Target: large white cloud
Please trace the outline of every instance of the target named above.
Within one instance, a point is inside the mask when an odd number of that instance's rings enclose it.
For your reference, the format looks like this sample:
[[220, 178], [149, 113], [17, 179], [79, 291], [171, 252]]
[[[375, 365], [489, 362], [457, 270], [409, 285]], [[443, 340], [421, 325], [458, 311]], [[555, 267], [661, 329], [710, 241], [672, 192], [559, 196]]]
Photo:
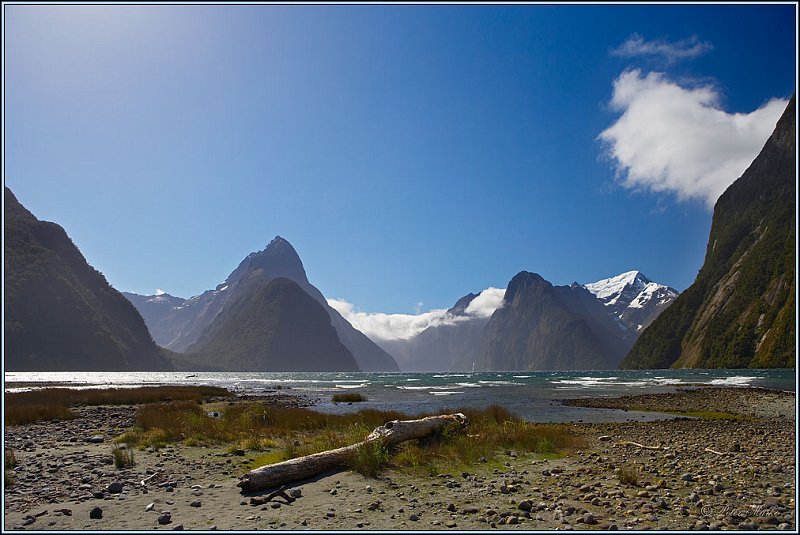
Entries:
[[597, 137], [604, 143], [617, 168], [619, 180], [624, 187], [655, 192], [674, 192], [679, 200], [702, 199], [712, 208], [721, 193], [743, 173], [760, 151], [773, 130], [788, 101], [774, 98], [750, 113], [728, 113], [720, 109], [720, 94], [711, 86], [683, 87], [667, 79], [664, 74], [653, 72], [643, 75], [639, 69], [624, 71], [614, 82], [611, 108], [623, 115]]
[[397, 314], [375, 313], [358, 311], [353, 304], [343, 299], [327, 299], [328, 304], [336, 310], [356, 328], [373, 340], [403, 340], [412, 338], [431, 326], [451, 324], [477, 317], [488, 317], [501, 306], [505, 290], [490, 287], [480, 293], [470, 304], [465, 311], [468, 316], [453, 316], [447, 313], [447, 309], [436, 309], [415, 314]]
[[483, 317], [488, 317], [492, 315], [494, 311], [502, 306], [504, 296], [506, 290], [490, 287], [481, 292], [478, 296], [474, 298], [466, 308], [465, 313], [472, 316]]
[[673, 63], [679, 60], [695, 58], [711, 50], [714, 46], [709, 42], [702, 42], [695, 36], [678, 41], [671, 42], [659, 39], [647, 41], [640, 35], [634, 33], [621, 45], [610, 52], [614, 55], [625, 57], [658, 57], [663, 59], [668, 63]]

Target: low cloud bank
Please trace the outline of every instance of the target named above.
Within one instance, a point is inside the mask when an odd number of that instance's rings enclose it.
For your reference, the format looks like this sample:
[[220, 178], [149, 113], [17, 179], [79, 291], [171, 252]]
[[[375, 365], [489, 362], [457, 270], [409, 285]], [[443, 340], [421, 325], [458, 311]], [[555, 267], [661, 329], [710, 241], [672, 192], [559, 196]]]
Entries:
[[482, 291], [470, 304], [465, 310], [466, 316], [454, 316], [447, 313], [447, 309], [435, 309], [415, 314], [394, 314], [363, 312], [356, 309], [355, 305], [343, 299], [327, 299], [328, 304], [336, 310], [356, 328], [372, 339], [385, 340], [402, 340], [412, 338], [431, 326], [446, 325], [451, 325], [459, 322], [481, 317], [489, 317], [495, 310], [501, 306], [505, 290], [491, 287]]

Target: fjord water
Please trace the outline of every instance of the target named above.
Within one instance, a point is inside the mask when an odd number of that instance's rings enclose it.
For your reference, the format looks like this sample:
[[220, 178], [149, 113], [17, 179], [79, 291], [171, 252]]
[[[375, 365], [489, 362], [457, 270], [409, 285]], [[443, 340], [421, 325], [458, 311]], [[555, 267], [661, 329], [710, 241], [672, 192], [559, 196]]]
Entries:
[[[410, 414], [461, 408], [479, 408], [494, 404], [504, 406], [522, 418], [535, 422], [652, 420], [672, 417], [656, 413], [582, 408], [562, 405], [559, 400], [571, 398], [619, 396], [673, 391], [677, 388], [700, 385], [767, 388], [794, 392], [796, 388], [796, 371], [785, 369], [757, 370], [753, 369], [687, 370], [629, 370], [529, 372], [439, 373], [261, 372], [5, 372], [5, 391], [57, 385], [76, 388], [99, 387], [132, 387], [146, 385], [172, 384], [220, 386], [242, 394], [287, 393], [305, 398], [318, 410], [328, 412], [345, 412], [368, 408], [399, 411]], [[358, 392], [368, 397], [366, 402], [347, 404], [330, 402], [334, 392]]]

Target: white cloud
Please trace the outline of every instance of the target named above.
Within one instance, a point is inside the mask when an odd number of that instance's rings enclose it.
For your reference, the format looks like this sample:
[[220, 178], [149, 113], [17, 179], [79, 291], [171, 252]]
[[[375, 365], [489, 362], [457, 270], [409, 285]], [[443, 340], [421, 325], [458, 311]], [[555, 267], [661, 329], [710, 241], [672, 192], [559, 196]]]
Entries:
[[670, 64], [682, 59], [690, 59], [701, 55], [713, 49], [713, 45], [709, 42], [702, 42], [695, 36], [678, 41], [672, 42], [661, 40], [646, 41], [641, 35], [633, 34], [621, 45], [610, 52], [614, 55], [625, 57], [648, 56], [662, 58]]
[[611, 107], [623, 115], [597, 137], [606, 144], [609, 155], [615, 162], [621, 184], [626, 188], [657, 192], [674, 192], [679, 200], [702, 199], [711, 209], [721, 193], [743, 173], [760, 151], [773, 130], [788, 101], [774, 98], [751, 113], [727, 113], [719, 108], [719, 93], [711, 86], [687, 88], [670, 81], [661, 73], [651, 72], [645, 76], [638, 70], [627, 70], [615, 80]]
[[157, 288], [155, 292], [155, 295], [158, 296], [165, 294], [166, 292], [159, 288]]
[[490, 287], [481, 292], [477, 297], [472, 300], [465, 310], [465, 314], [481, 317], [490, 317], [494, 311], [502, 306], [506, 289], [501, 289]]
[[[444, 325], [450, 325], [477, 317], [488, 317], [498, 308], [502, 305], [502, 298], [506, 289], [488, 288], [472, 301], [465, 311], [468, 316], [453, 316], [447, 313], [447, 309], [434, 309], [427, 312], [419, 312], [415, 314], [393, 314], [364, 312], [358, 311], [352, 303], [342, 299], [327, 299], [328, 304], [336, 310], [356, 328], [373, 340], [402, 340], [412, 338], [431, 326]], [[421, 307], [421, 302], [416, 305]]]

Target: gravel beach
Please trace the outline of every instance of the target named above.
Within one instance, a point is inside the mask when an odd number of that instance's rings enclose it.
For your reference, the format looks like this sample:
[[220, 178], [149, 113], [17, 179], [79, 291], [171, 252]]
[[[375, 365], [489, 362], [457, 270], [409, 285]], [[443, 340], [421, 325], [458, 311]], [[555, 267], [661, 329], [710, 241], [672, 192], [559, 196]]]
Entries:
[[5, 428], [5, 446], [15, 451], [14, 484], [5, 488], [4, 530], [360, 530], [608, 529], [619, 530], [795, 529], [795, 394], [756, 389], [702, 388], [669, 394], [568, 401], [588, 406], [673, 411], [715, 411], [741, 415], [740, 419], [679, 418], [653, 422], [573, 424], [583, 439], [581, 449], [558, 459], [545, 460], [523, 451], [505, 451], [495, 462], [483, 463], [450, 473], [424, 475], [389, 469], [375, 480], [345, 470], [295, 484], [297, 499], [290, 503], [278, 497], [264, 504], [257, 494], [243, 496], [235, 485], [255, 453], [176, 444], [159, 450], [134, 451], [136, 466], [119, 470], [113, 466], [111, 439], [133, 426], [135, 407], [81, 407], [78, 419]]

